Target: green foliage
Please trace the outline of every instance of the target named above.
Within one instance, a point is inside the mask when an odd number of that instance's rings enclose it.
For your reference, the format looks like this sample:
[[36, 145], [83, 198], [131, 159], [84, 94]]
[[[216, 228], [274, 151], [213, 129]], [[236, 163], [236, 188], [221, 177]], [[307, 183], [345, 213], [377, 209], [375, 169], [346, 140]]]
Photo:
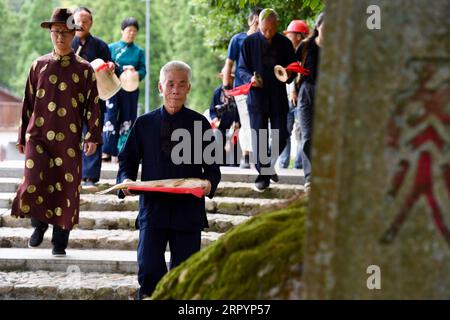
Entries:
[[[192, 88], [189, 98], [189, 107], [201, 112], [208, 108], [214, 88], [220, 84], [220, 80], [217, 76], [224, 63], [227, 47], [232, 35], [247, 30], [247, 16], [251, 7], [257, 5], [263, 7], [272, 7], [277, 10], [281, 18], [281, 28], [285, 28], [291, 18], [314, 18], [323, 7], [322, 0], [226, 0], [151, 0], [150, 34], [150, 66], [147, 66], [147, 76], [150, 80], [150, 109], [161, 105], [158, 89], [159, 71], [163, 64], [170, 60], [177, 59], [187, 62], [193, 69], [193, 79]], [[100, 1], [90, 0], [0, 0], [0, 18], [3, 22], [3, 29], [0, 35], [0, 86], [6, 87], [18, 95], [22, 94], [28, 70], [34, 59], [51, 51], [52, 47], [48, 32], [40, 27], [40, 22], [48, 19], [55, 7], [62, 6], [74, 8], [80, 5], [90, 8], [94, 16], [92, 34], [99, 37], [107, 43], [111, 43], [121, 39], [120, 24], [125, 17], [134, 16], [141, 26], [135, 43], [145, 49], [145, 22], [146, 2], [141, 0], [104, 0]], [[141, 81], [139, 103], [144, 111], [144, 81]]]
[[305, 214], [307, 204], [304, 199], [299, 199], [285, 207], [271, 212], [264, 212], [231, 230], [212, 244], [194, 255], [182, 264], [165, 275], [158, 285], [151, 299], [283, 299], [292, 298], [291, 293], [299, 294], [296, 286], [300, 283], [303, 258], [303, 250], [305, 226]]
[[307, 20], [310, 26], [313, 27], [313, 20], [324, 7], [323, 0], [229, 0], [225, 1], [217, 0], [191, 0], [195, 5], [202, 7], [208, 12], [208, 16], [200, 15], [195, 15], [194, 19], [199, 26], [205, 30], [206, 40], [206, 45], [214, 49], [224, 51], [227, 47], [229, 40], [234, 34], [247, 30], [247, 18], [251, 8], [255, 7], [268, 8], [272, 8], [276, 10], [280, 19], [280, 31], [285, 29], [291, 20], [296, 19], [300, 19]]

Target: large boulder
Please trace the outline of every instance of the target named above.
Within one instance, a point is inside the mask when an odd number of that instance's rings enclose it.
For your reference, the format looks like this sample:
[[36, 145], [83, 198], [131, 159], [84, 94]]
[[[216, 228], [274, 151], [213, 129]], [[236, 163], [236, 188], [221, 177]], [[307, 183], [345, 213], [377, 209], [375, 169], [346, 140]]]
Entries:
[[151, 299], [300, 299], [303, 252], [303, 246], [306, 203], [305, 199], [298, 199], [284, 206], [260, 213], [246, 222], [234, 228], [214, 243], [191, 257], [182, 264], [165, 275], [158, 285]]

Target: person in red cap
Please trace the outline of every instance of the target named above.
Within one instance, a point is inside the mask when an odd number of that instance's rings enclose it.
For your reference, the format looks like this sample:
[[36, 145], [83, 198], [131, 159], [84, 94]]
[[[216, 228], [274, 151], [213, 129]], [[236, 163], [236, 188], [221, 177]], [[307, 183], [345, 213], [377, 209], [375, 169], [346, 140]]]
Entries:
[[324, 14], [323, 12], [318, 15], [316, 20], [314, 29], [306, 40], [302, 41], [299, 47], [296, 51], [296, 59], [301, 62], [304, 68], [308, 69], [311, 72], [301, 80], [297, 103], [301, 130], [302, 160], [305, 177], [305, 182], [304, 186], [307, 193], [310, 193], [312, 168], [311, 155], [312, 136], [314, 117], [316, 84], [319, 72], [320, 52], [323, 45], [324, 21]]
[[[290, 163], [291, 143], [291, 136], [294, 129], [295, 134], [294, 135], [297, 140], [297, 150], [294, 164], [294, 168], [299, 169], [303, 167], [302, 164], [300, 142], [300, 132], [298, 116], [296, 110], [300, 76], [298, 75], [294, 81], [286, 86], [288, 94], [289, 104], [289, 111], [287, 117], [287, 124], [288, 136], [286, 146], [279, 156], [278, 162], [279, 168], [288, 168]], [[303, 20], [292, 20], [285, 31], [283, 32], [291, 42], [295, 50], [297, 50], [303, 40], [307, 38], [309, 31], [308, 25]]]
[[[76, 30], [82, 29], [74, 23], [72, 12], [65, 8], [56, 8], [50, 20], [41, 23], [41, 27], [49, 30], [53, 48], [52, 52], [36, 59], [31, 66], [26, 84], [17, 144], [18, 151], [25, 155], [24, 179], [18, 188], [16, 197], [13, 201], [11, 215], [19, 217], [31, 217], [31, 224], [35, 229], [28, 242], [29, 247], [39, 247], [49, 224], [53, 224], [52, 253], [56, 256], [64, 256], [69, 238], [69, 231], [78, 225], [79, 211], [82, 152], [89, 156], [95, 153], [98, 144], [102, 142], [102, 129], [100, 125], [100, 111], [95, 74], [89, 63], [75, 54], [70, 45]], [[82, 136], [83, 122], [87, 125], [87, 132]]]

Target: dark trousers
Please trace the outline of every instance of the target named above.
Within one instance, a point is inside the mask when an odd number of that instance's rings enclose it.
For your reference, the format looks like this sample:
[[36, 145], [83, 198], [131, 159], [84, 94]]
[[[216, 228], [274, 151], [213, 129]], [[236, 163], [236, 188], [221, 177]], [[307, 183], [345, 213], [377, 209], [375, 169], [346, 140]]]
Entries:
[[[274, 142], [278, 142], [278, 154], [285, 148], [288, 135], [287, 128], [287, 113], [274, 112], [266, 114], [266, 113], [249, 112], [251, 129], [255, 130], [252, 134], [252, 142], [254, 153], [253, 151], [252, 157], [256, 156], [256, 162], [255, 166], [259, 174], [255, 182], [265, 180], [269, 181], [271, 174], [275, 173], [274, 168], [273, 168], [276, 161], [275, 155], [270, 150], [268, 141], [269, 135], [269, 119], [271, 126], [271, 130], [278, 130], [279, 134], [277, 141], [272, 141], [272, 146]], [[267, 150], [272, 159], [269, 163], [261, 163], [261, 154], [265, 154], [264, 150]], [[258, 131], [262, 130], [266, 134], [262, 134]], [[267, 172], [261, 172], [263, 168]], [[267, 169], [272, 168], [271, 171]]]
[[132, 92], [128, 92], [121, 89], [119, 92], [106, 102], [106, 111], [103, 130], [103, 152], [115, 156], [117, 156], [128, 135], [132, 125], [137, 117], [137, 113], [139, 90]]
[[[293, 106], [290, 101], [290, 107], [289, 111], [287, 115], [287, 127], [288, 137], [286, 141], [286, 145], [284, 149], [281, 153], [279, 157], [279, 164], [281, 168], [288, 168], [290, 163], [291, 145], [291, 136], [293, 131], [296, 118], [298, 118], [298, 112], [296, 106]], [[294, 168], [298, 169], [302, 167], [302, 163], [301, 154], [302, 152], [300, 143], [298, 143], [296, 153]]]
[[312, 169], [311, 158], [311, 147], [313, 127], [314, 105], [315, 90], [315, 86], [307, 82], [303, 82], [298, 95], [299, 116], [301, 131], [301, 144], [303, 153], [302, 160], [305, 177], [305, 182], [310, 182]]
[[[53, 230], [52, 239], [51, 241], [54, 247], [65, 249], [67, 248], [70, 232], [69, 230], [65, 230], [56, 225], [53, 225]], [[31, 223], [34, 228], [44, 228], [48, 227], [48, 224], [43, 222], [39, 220], [34, 217], [31, 217]]]
[[140, 231], [137, 252], [138, 256], [137, 258], [139, 270], [138, 271], [138, 280], [140, 287], [138, 295], [140, 300], [147, 296], [151, 296], [158, 282], [164, 275], [168, 271], [165, 259], [165, 254], [167, 243], [169, 243], [171, 255], [170, 264], [169, 268], [171, 269], [179, 265], [193, 254], [200, 250], [201, 242], [201, 232], [186, 232], [169, 229], [159, 229], [141, 228]]
[[[95, 182], [99, 181], [100, 177], [102, 160], [102, 146], [98, 144], [96, 151], [93, 155], [87, 156], [82, 151], [82, 179], [89, 179]], [[101, 99], [99, 104], [102, 109], [100, 120], [100, 124], [103, 128], [103, 124], [105, 109], [105, 104]], [[83, 124], [83, 134], [87, 133], [87, 128], [86, 124]]]

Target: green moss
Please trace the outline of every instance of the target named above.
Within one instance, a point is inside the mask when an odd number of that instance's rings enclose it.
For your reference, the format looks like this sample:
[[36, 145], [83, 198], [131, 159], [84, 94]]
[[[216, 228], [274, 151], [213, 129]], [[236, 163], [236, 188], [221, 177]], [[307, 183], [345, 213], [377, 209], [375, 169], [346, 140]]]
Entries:
[[214, 243], [191, 257], [182, 264], [165, 275], [158, 285], [151, 299], [283, 299], [299, 295], [297, 284], [301, 278], [301, 267], [303, 260], [303, 245], [306, 201], [299, 199], [273, 212], [263, 212], [231, 230]]

